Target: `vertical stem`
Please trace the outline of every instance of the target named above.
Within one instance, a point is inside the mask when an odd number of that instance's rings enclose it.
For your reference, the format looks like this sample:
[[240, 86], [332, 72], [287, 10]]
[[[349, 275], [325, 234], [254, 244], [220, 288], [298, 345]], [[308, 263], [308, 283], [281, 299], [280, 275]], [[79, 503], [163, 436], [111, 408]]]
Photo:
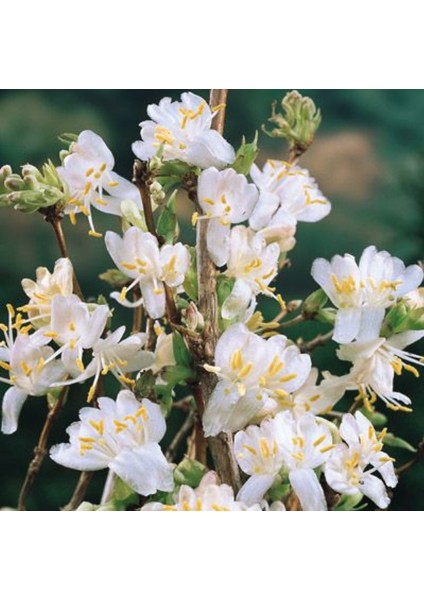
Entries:
[[[199, 308], [205, 319], [205, 324], [203, 341], [204, 345], [204, 359], [209, 362], [214, 359], [215, 348], [219, 335], [219, 326], [218, 322], [219, 308], [216, 290], [216, 270], [207, 250], [207, 235], [208, 221], [200, 218], [197, 223], [197, 242], [196, 246], [197, 256]], [[208, 438], [208, 443], [216, 470], [222, 482], [231, 485], [236, 493], [241, 486], [240, 475], [233, 451], [232, 436], [222, 433], [217, 436]], [[212, 89], [210, 96], [210, 107], [223, 105], [214, 118], [212, 126], [218, 133], [223, 134], [225, 119], [225, 106], [227, 98], [228, 90]], [[209, 398], [216, 384], [217, 379], [214, 374], [204, 371], [200, 373], [199, 391], [204, 403]]]
[[[69, 258], [69, 255], [63, 230], [61, 218], [57, 217], [47, 219], [52, 226], [61, 255], [64, 258]], [[74, 293], [82, 300], [84, 299], [81, 288], [78, 281], [74, 269], [73, 274], [73, 283]]]
[[62, 510], [67, 511], [72, 511], [76, 510], [83, 500], [86, 494], [89, 485], [93, 476], [93, 472], [82, 472], [79, 479], [72, 496], [69, 502]]
[[45, 421], [36, 447], [34, 451], [34, 456], [28, 467], [25, 479], [20, 492], [18, 502], [18, 511], [26, 511], [26, 500], [37, 476], [40, 470], [45, 456], [47, 452], [47, 445], [50, 432], [54, 422], [59, 414], [64, 404], [67, 394], [68, 388], [64, 386], [61, 391], [59, 397], [53, 406], [49, 409], [47, 417]]

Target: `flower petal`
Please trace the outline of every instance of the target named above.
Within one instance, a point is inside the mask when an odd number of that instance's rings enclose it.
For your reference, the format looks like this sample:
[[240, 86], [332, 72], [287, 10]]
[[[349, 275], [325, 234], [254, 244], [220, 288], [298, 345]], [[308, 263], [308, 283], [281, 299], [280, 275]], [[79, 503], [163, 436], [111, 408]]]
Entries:
[[253, 475], [244, 483], [237, 496], [237, 501], [244, 502], [247, 506], [251, 506], [260, 502], [273, 483], [275, 478], [273, 475]]
[[1, 431], [5, 434], [12, 434], [18, 429], [18, 420], [23, 404], [27, 398], [27, 394], [15, 387], [10, 387], [3, 396], [2, 413], [2, 420]]
[[289, 474], [289, 480], [299, 500], [304, 511], [327, 511], [327, 506], [323, 490], [314, 471], [311, 469], [298, 469], [296, 470], [292, 470]]

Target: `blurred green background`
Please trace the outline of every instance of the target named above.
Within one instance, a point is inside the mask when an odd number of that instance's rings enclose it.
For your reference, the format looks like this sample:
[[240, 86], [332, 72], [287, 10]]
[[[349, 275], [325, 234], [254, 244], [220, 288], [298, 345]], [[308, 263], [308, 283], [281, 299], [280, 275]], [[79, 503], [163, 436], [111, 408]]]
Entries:
[[[314, 145], [300, 163], [309, 169], [333, 204], [331, 216], [316, 224], [299, 224], [296, 246], [290, 256], [293, 266], [280, 275], [279, 289], [285, 299], [301, 298], [316, 288], [309, 274], [312, 260], [318, 256], [329, 258], [337, 252], [359, 254], [366, 245], [375, 244], [411, 263], [423, 258], [424, 150], [424, 90], [299, 90], [312, 97], [323, 113], [323, 121]], [[139, 122], [146, 118], [146, 107], [167, 94], [176, 99], [183, 90], [1, 90], [0, 95], [0, 165], [10, 164], [15, 171], [26, 161], [39, 166], [48, 157], [57, 163], [60, 146], [57, 135], [90, 128], [103, 136], [116, 157], [116, 171], [130, 179], [132, 161], [131, 142], [139, 138]], [[5, 302], [21, 305], [24, 298], [19, 285], [23, 277], [33, 277], [36, 266], [45, 265], [51, 268], [58, 254], [50, 228], [38, 214], [31, 216], [0, 209], [0, 310], [3, 318]], [[31, 398], [24, 406], [18, 432], [11, 436], [0, 436], [0, 506], [14, 506], [45, 415], [45, 401], [40, 398]], [[269, 116], [271, 102], [282, 97], [287, 90], [238, 90], [230, 92], [227, 110], [226, 137], [237, 148], [243, 134], [250, 140]], [[71, 256], [86, 295], [92, 297], [110, 290], [97, 279], [97, 274], [112, 266], [102, 241], [87, 237], [87, 223], [81, 216], [76, 227], [71, 227], [67, 219], [64, 225]], [[62, 468], [46, 458], [39, 477], [28, 500], [28, 509], [49, 510], [64, 506], [71, 494], [79, 474]], [[389, 415], [389, 428], [416, 445], [423, 435], [424, 409], [421, 380], [406, 375], [398, 381], [398, 388], [413, 397], [414, 411], [412, 415]], [[395, 493], [391, 510], [422, 510], [424, 506], [424, 487], [423, 466], [417, 466], [403, 477]], [[85, 399], [85, 388], [75, 386], [63, 414], [53, 428], [52, 443], [67, 440], [64, 429], [74, 420]], [[333, 357], [335, 347], [331, 344], [314, 352], [314, 361], [319, 367], [341, 373], [346, 368]], [[285, 151], [280, 142], [262, 135], [260, 163], [269, 157], [285, 158]], [[94, 502], [99, 500], [105, 472], [96, 473], [87, 498]], [[95, 221], [97, 229], [116, 228], [114, 219], [96, 212]], [[290, 337], [312, 337], [319, 327], [309, 326], [290, 330]], [[404, 451], [395, 453], [399, 465], [411, 456]], [[207, 98], [208, 90], [192, 90]], [[417, 344], [416, 352], [424, 353], [424, 346]], [[177, 414], [173, 419], [172, 428], [178, 425]], [[0, 398], [6, 387], [0, 385]], [[128, 319], [127, 311], [118, 314]]]

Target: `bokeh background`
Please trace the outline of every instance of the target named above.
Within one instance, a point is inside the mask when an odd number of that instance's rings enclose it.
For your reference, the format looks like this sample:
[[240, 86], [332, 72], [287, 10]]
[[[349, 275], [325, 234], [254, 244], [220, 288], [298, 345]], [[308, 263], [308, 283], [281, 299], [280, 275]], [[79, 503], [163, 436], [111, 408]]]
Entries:
[[[278, 287], [285, 299], [301, 298], [315, 289], [310, 273], [311, 262], [318, 256], [329, 258], [337, 252], [359, 254], [366, 245], [375, 244], [410, 263], [424, 258], [423, 225], [424, 181], [424, 90], [299, 90], [313, 98], [322, 111], [323, 121], [314, 145], [301, 161], [311, 172], [334, 205], [330, 217], [316, 224], [299, 224], [296, 246], [290, 256], [293, 266], [281, 274]], [[130, 178], [132, 161], [131, 142], [139, 138], [138, 123], [145, 118], [147, 105], [167, 95], [177, 98], [182, 90], [0, 90], [0, 165], [9, 164], [16, 170], [27, 161], [38, 166], [49, 157], [57, 164], [61, 144], [56, 137], [62, 133], [91, 129], [103, 136], [116, 157], [116, 171]], [[59, 256], [49, 227], [38, 214], [30, 216], [0, 208], [0, 315], [4, 317], [4, 303], [22, 304], [24, 298], [19, 281], [24, 277], [33, 277], [37, 265], [50, 267]], [[11, 436], [0, 436], [0, 506], [14, 506], [45, 415], [46, 407], [43, 398], [31, 398], [24, 406], [18, 432]], [[237, 148], [243, 134], [250, 140], [270, 114], [270, 104], [289, 90], [237, 90], [230, 93], [227, 111], [226, 137]], [[85, 220], [81, 217], [76, 228], [65, 222], [65, 231], [72, 259], [86, 295], [92, 297], [109, 291], [96, 275], [112, 266], [102, 241], [88, 237]], [[28, 501], [28, 510], [50, 510], [63, 506], [70, 496], [80, 473], [63, 469], [47, 458]], [[413, 397], [414, 414], [389, 415], [389, 430], [417, 445], [424, 431], [424, 402], [421, 380], [407, 374], [398, 381], [398, 388]], [[391, 510], [422, 510], [424, 506], [424, 469], [417, 466], [404, 475], [395, 493]], [[62, 416], [53, 428], [52, 443], [66, 440], [64, 430], [75, 418], [85, 399], [85, 389], [73, 389]], [[333, 344], [314, 352], [314, 361], [318, 366], [337, 373], [343, 373], [346, 367], [335, 359]], [[269, 157], [284, 158], [285, 150], [280, 142], [261, 135], [259, 164]], [[106, 472], [97, 473], [89, 489], [88, 499], [96, 503], [99, 499]], [[291, 336], [313, 337], [320, 327], [307, 325], [289, 331]], [[96, 227], [101, 230], [116, 226], [116, 220], [96, 212]], [[393, 451], [399, 465], [412, 457], [405, 451]], [[186, 219], [187, 212], [182, 198], [180, 210], [182, 220]], [[178, 425], [179, 414], [172, 417], [172, 429]], [[192, 90], [207, 98], [208, 90]], [[424, 343], [415, 350], [424, 355]], [[0, 384], [0, 398], [6, 388]]]

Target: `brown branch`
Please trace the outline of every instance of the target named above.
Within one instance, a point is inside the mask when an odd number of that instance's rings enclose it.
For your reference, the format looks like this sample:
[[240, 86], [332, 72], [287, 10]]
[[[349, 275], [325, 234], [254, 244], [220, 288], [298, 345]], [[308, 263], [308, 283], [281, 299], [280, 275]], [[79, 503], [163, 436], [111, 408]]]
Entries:
[[18, 505], [18, 510], [22, 511], [26, 511], [26, 500], [37, 476], [40, 470], [47, 451], [48, 440], [52, 427], [60, 412], [65, 402], [68, 389], [65, 385], [61, 391], [58, 399], [49, 410], [40, 435], [37, 445], [34, 450], [34, 456], [28, 467], [25, 479], [19, 494]]
[[[216, 289], [216, 267], [210, 258], [207, 247], [207, 239], [208, 219], [197, 219], [197, 237], [196, 244], [198, 291], [198, 308], [204, 318], [205, 324], [201, 344], [187, 336], [186, 340], [193, 353], [199, 366], [206, 362], [213, 363], [216, 344], [219, 337], [219, 307]], [[208, 438], [208, 444], [217, 473], [222, 482], [231, 485], [236, 493], [241, 486], [240, 473], [234, 457], [231, 435], [221, 433], [217, 436]], [[205, 405], [217, 382], [216, 375], [208, 372], [200, 367], [198, 371], [198, 381], [192, 388], [197, 404], [199, 416], [201, 417]], [[213, 90], [210, 95], [210, 104], [212, 108], [222, 105], [213, 118], [212, 126], [218, 133], [223, 134], [225, 118], [225, 107], [228, 90]], [[201, 446], [196, 450], [196, 455], [201, 456], [205, 455], [206, 441], [202, 432], [202, 439], [195, 437], [195, 442]], [[191, 190], [190, 197], [194, 202], [198, 211], [202, 214], [195, 191]]]
[[148, 231], [157, 238], [161, 244], [162, 240], [158, 234], [157, 235], [153, 214], [152, 206], [149, 189], [146, 182], [147, 178], [146, 165], [135, 159], [133, 169], [133, 183], [135, 184], [139, 191], [143, 207], [145, 221]]
[[308, 342], [302, 342], [299, 346], [301, 352], [312, 352], [316, 347], [323, 346], [332, 339], [333, 333], [333, 329], [325, 334], [320, 334]]
[[61, 510], [66, 511], [75, 511], [84, 499], [89, 485], [93, 476], [93, 472], [82, 472], [79, 479], [69, 503]]
[[419, 445], [416, 453], [413, 459], [402, 465], [395, 470], [397, 475], [399, 475], [405, 473], [419, 462], [424, 459], [424, 440], [422, 440]]
[[[65, 238], [62, 226], [62, 217], [55, 215], [52, 216], [46, 215], [45, 220], [50, 223], [53, 229], [60, 253], [63, 258], [69, 258], [69, 255]], [[82, 300], [84, 300], [83, 294], [74, 269], [73, 270], [73, 289], [75, 294]]]
[[189, 433], [193, 427], [195, 418], [193, 409], [188, 414], [182, 425], [169, 445], [166, 453], [166, 457], [169, 461], [173, 461], [177, 453], [178, 449], [180, 445], [184, 439]]

